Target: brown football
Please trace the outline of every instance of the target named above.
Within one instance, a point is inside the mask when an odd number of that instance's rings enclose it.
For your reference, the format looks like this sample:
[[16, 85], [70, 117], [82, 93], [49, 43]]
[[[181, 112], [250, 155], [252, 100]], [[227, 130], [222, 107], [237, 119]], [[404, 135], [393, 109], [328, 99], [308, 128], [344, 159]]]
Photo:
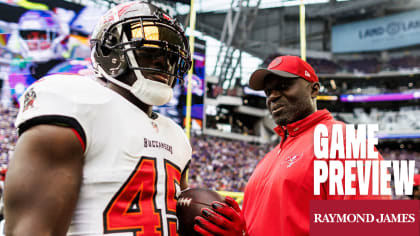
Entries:
[[201, 208], [211, 208], [211, 203], [214, 201], [225, 202], [223, 197], [216, 192], [212, 190], [199, 188], [195, 188], [191, 189], [188, 189], [182, 192], [181, 193], [178, 199], [176, 210], [176, 212], [179, 222], [179, 236], [188, 236], [201, 235], [196, 233], [193, 228], [195, 223], [193, 219], [197, 216], [201, 216]]

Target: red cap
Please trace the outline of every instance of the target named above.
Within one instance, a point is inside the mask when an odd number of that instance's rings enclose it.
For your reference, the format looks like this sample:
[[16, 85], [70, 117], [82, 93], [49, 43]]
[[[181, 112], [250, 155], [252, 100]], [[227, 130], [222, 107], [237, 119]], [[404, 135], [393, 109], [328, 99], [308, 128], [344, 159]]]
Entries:
[[310, 82], [319, 82], [318, 78], [313, 68], [306, 62], [296, 56], [279, 56], [272, 61], [266, 69], [259, 69], [254, 72], [251, 76], [249, 83], [250, 87], [255, 90], [264, 90], [264, 79], [267, 75], [272, 74], [287, 78], [295, 78], [300, 77]]
[[414, 182], [413, 186], [417, 186], [420, 185], [420, 174], [416, 174], [415, 176], [414, 174]]

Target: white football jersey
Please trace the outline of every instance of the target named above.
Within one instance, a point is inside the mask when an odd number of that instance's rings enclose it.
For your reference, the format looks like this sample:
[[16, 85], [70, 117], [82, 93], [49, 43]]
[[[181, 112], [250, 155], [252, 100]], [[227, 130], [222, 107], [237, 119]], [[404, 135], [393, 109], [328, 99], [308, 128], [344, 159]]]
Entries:
[[177, 197], [180, 192], [181, 175], [187, 169], [191, 156], [191, 147], [182, 129], [170, 119], [159, 115], [153, 119], [147, 116], [144, 112], [114, 91], [89, 78], [75, 75], [53, 75], [39, 81], [27, 89], [20, 101], [21, 106], [16, 122], [20, 133], [36, 124], [56, 124], [69, 126], [76, 130], [82, 143], [85, 147], [83, 177], [81, 190], [68, 235], [119, 235], [123, 236], [148, 235], [176, 235], [177, 227], [177, 219], [175, 214]]

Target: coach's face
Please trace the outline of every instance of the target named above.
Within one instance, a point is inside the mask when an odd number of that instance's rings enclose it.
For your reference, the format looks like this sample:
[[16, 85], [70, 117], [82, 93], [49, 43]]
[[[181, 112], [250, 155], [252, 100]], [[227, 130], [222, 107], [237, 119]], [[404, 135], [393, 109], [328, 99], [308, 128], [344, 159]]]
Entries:
[[319, 83], [311, 83], [301, 78], [285, 78], [270, 74], [264, 80], [264, 91], [267, 97], [266, 102], [269, 110], [276, 124], [282, 126], [295, 122], [302, 119], [316, 111], [316, 99], [315, 99], [319, 92]]

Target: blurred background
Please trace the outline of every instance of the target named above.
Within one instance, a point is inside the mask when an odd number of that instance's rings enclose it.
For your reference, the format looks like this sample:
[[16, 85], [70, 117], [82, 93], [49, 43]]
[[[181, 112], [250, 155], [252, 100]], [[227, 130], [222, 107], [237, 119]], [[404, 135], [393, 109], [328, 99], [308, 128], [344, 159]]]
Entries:
[[[261, 158], [280, 141], [273, 131], [274, 125], [265, 104], [265, 95], [249, 88], [247, 83], [251, 73], [259, 67], [266, 67], [271, 60], [280, 55], [294, 55], [304, 57], [312, 65], [319, 76], [321, 84], [321, 94], [318, 98], [318, 109], [326, 108], [339, 120], [349, 123], [379, 123], [379, 150], [386, 160], [420, 160], [420, 0], [308, 0], [304, 1], [280, 0], [196, 0], [194, 4], [197, 13], [195, 29], [194, 66], [192, 79], [191, 138], [193, 153], [190, 174], [190, 185], [222, 191], [242, 192], [252, 171]], [[107, 0], [0, 0], [0, 155], [1, 169], [6, 169], [17, 138], [14, 122], [19, 104], [17, 100], [29, 85], [45, 75], [59, 73], [74, 73], [91, 76], [88, 39], [96, 22], [105, 11], [119, 2]], [[187, 84], [177, 84], [174, 99], [170, 103], [154, 110], [170, 117], [181, 125], [185, 126]], [[149, 0], [174, 16], [184, 25], [188, 35], [192, 34], [189, 24], [191, 4], [189, 0]], [[417, 161], [416, 174], [420, 166]]]

